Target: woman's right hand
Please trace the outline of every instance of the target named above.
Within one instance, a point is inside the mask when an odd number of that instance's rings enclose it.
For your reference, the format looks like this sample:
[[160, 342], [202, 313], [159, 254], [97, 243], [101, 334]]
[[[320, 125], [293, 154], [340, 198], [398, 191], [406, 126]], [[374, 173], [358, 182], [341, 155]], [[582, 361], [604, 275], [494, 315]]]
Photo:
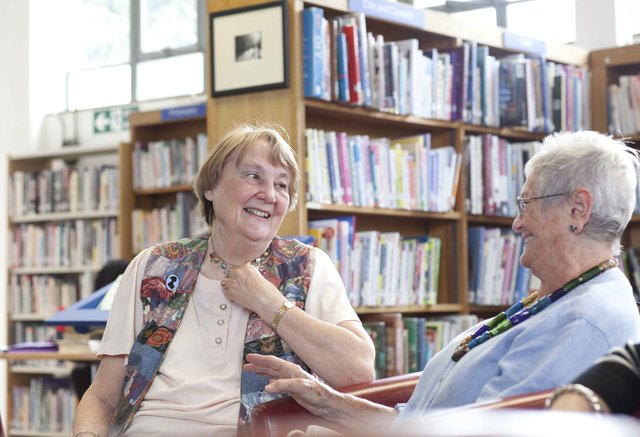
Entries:
[[298, 365], [273, 356], [254, 354], [248, 354], [246, 358], [249, 363], [244, 365], [244, 370], [263, 375], [267, 375], [273, 378], [265, 388], [268, 393], [277, 393], [286, 392], [299, 404], [313, 414], [330, 419], [335, 419], [336, 404], [342, 399], [343, 394], [338, 392], [305, 371]]

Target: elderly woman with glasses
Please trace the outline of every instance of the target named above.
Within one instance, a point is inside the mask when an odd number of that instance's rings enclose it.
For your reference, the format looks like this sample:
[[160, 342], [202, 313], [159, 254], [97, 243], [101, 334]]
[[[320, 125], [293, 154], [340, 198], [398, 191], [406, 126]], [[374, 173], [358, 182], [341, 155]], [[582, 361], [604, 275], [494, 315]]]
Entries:
[[639, 164], [638, 153], [621, 142], [595, 132], [553, 134], [545, 139], [541, 151], [532, 157], [525, 167], [526, 182], [518, 200], [519, 212], [511, 228], [523, 236], [525, 245], [519, 262], [540, 279], [540, 288], [504, 312], [473, 327], [456, 338], [428, 363], [412, 397], [404, 407], [390, 408], [342, 394], [311, 378], [299, 368], [274, 358], [249, 355], [247, 369], [272, 376], [273, 380], [266, 388], [268, 392], [287, 392], [299, 403], [314, 413], [358, 429], [382, 430], [385, 426], [399, 427], [416, 419], [430, 409], [451, 407], [547, 389], [570, 382], [612, 347], [624, 345], [628, 340], [640, 340], [640, 320], [629, 282], [614, 259], [620, 252], [620, 239], [635, 207]]

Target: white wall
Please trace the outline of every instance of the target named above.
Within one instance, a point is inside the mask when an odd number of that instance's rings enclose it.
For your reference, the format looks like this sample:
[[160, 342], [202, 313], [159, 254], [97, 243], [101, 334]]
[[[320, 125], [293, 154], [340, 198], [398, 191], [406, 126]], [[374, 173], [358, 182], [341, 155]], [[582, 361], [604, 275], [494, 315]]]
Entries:
[[[7, 344], [6, 298], [7, 294], [7, 258], [8, 254], [7, 235], [7, 215], [3, 212], [7, 211], [7, 160], [6, 155], [9, 150], [33, 147], [30, 141], [29, 100], [28, 74], [29, 70], [28, 55], [28, 20], [29, 2], [21, 0], [0, 0], [0, 142], [0, 212], [0, 245], [1, 249], [0, 262], [0, 344]], [[4, 419], [3, 423], [7, 426], [7, 411], [6, 404], [7, 382], [6, 362], [0, 360], [0, 413]]]

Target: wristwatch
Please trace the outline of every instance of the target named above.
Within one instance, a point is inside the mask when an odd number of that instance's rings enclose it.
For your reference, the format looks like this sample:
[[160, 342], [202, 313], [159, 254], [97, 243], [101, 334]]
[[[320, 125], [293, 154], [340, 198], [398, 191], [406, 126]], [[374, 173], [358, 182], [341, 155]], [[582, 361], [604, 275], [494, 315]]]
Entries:
[[294, 308], [296, 305], [292, 302], [288, 300], [286, 300], [279, 308], [275, 313], [275, 315], [271, 325], [274, 331], [276, 331], [277, 327], [285, 313], [290, 309]]

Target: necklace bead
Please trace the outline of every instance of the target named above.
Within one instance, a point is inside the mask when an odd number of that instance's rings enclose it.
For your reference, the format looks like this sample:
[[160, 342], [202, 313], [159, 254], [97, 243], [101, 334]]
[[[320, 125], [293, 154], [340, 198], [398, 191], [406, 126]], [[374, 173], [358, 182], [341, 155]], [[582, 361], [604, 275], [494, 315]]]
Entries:
[[471, 335], [467, 337], [457, 346], [450, 358], [455, 362], [459, 361], [465, 354], [475, 347], [525, 321], [540, 312], [551, 304], [567, 294], [579, 285], [592, 279], [607, 270], [611, 269], [617, 265], [614, 259], [609, 259], [584, 272], [576, 278], [569, 281], [562, 287], [536, 301], [538, 293], [534, 292], [515, 304], [505, 311], [500, 313], [481, 326]]
[[[209, 260], [215, 264], [219, 264], [224, 274], [225, 278], [227, 278], [231, 269], [234, 268], [240, 267], [240, 265], [231, 264], [227, 262], [219, 256], [215, 250], [212, 237], [210, 237], [210, 245], [211, 247], [209, 255]], [[246, 261], [246, 263], [249, 263], [257, 267], [261, 267], [264, 262], [269, 257], [271, 249], [271, 245], [258, 257], [253, 260]]]

